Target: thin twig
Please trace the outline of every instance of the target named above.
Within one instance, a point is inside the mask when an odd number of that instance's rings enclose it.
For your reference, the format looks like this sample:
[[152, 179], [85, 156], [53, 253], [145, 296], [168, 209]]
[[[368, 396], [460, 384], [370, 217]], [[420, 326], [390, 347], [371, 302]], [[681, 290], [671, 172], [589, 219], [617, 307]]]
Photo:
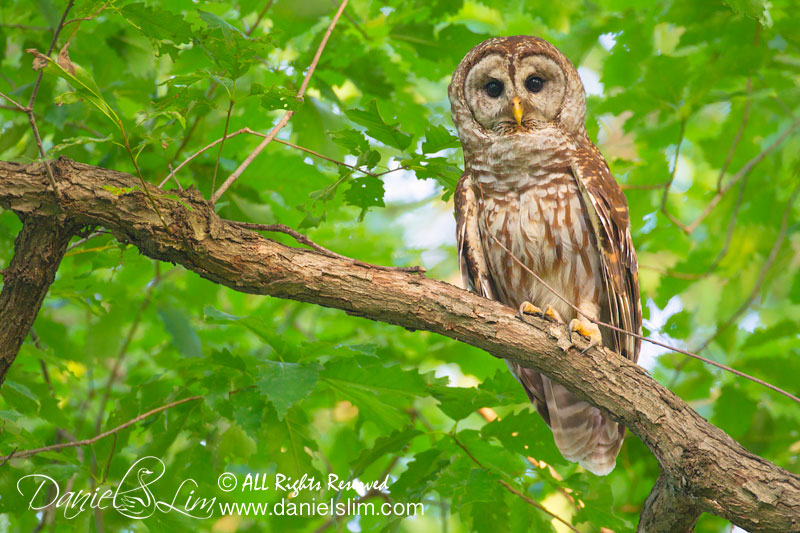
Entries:
[[[264, 140], [254, 149], [211, 197], [210, 201], [213, 205], [238, 178], [267, 145], [272, 141], [280, 130], [287, 124], [289, 120], [294, 114], [294, 110], [288, 110], [270, 132]], [[312, 76], [327, 42], [335, 26], [348, 2], [348, 0], [342, 0], [340, 5], [325, 33], [296, 96], [298, 100], [302, 99], [309, 84]]]
[[[43, 146], [36, 122], [33, 110], [36, 97], [44, 74], [43, 68], [39, 73], [35, 83], [25, 111], [28, 117], [40, 155], [44, 163], [47, 173], [48, 179], [60, 205], [62, 201], [62, 196], [57, 184], [51, 163], [46, 157], [45, 151]], [[53, 36], [46, 55], [49, 56], [55, 47], [59, 35], [64, 25], [66, 18], [74, 3], [74, 0], [69, 0], [58, 25], [54, 31]]]
[[8, 109], [18, 111], [26, 114], [28, 110], [12, 98], [1, 92], [0, 93], [0, 97], [6, 100], [15, 107], [8, 107]]
[[108, 436], [112, 435], [137, 423], [153, 415], [185, 403], [205, 399], [201, 396], [197, 395], [184, 398], [156, 408], [146, 412], [116, 427], [88, 439], [72, 442], [61, 443], [34, 449], [31, 449], [16, 453], [12, 453], [2, 458], [3, 462], [0, 466], [9, 460], [12, 456], [15, 458], [27, 458], [44, 452], [60, 450], [66, 448], [77, 447], [91, 445], [100, 440]]
[[268, 0], [263, 9], [259, 13], [255, 22], [245, 33], [248, 37], [252, 35], [253, 32], [258, 26], [267, 12], [274, 2], [276, 0]]
[[717, 191], [720, 191], [722, 187], [722, 181], [733, 158], [735, 152], [741, 139], [748, 120], [751, 106], [751, 100], [750, 95], [752, 91], [752, 87], [751, 78], [747, 79], [746, 87], [748, 96], [746, 100], [745, 106], [741, 123], [737, 132], [718, 176], [717, 185]]
[[68, 246], [66, 251], [68, 252], [94, 238], [101, 235], [109, 233], [105, 231], [96, 231], [85, 237]]
[[[54, 31], [53, 37], [50, 44], [46, 55], [50, 56], [57, 42], [58, 37], [65, 24], [65, 20], [74, 3], [74, 0], [69, 0], [69, 1], [62, 15], [62, 17], [58, 25]], [[27, 106], [28, 110], [33, 110], [35, 100], [44, 74], [44, 70], [40, 70]]]
[[11, 458], [16, 456], [16, 453], [19, 447], [15, 447], [9, 455], [5, 456], [0, 464], [0, 467], [3, 467]]
[[717, 205], [728, 191], [746, 175], [771, 152], [781, 144], [800, 124], [800, 118], [797, 118], [780, 136], [761, 152], [746, 163], [728, 182], [722, 189], [718, 191], [697, 219], [691, 223], [685, 226], [685, 233], [690, 234], [695, 230]]
[[577, 533], [581, 533], [580, 531], [562, 518], [534, 500], [515, 489], [508, 483], [503, 480], [498, 480], [498, 483], [502, 485], [507, 490], [523, 499], [527, 503], [546, 513], [563, 524], [572, 531]]
[[162, 279], [160, 272], [159, 262], [156, 261], [154, 278], [149, 284], [148, 289], [120, 349], [118, 353], [111, 371], [106, 382], [95, 423], [95, 433], [99, 431], [101, 427], [105, 412], [105, 408], [110, 396], [112, 386], [118, 375], [119, 370], [126, 355], [131, 342], [140, 325], [143, 314], [151, 302], [152, 296], [154, 289]]
[[713, 273], [727, 254], [729, 250], [733, 235], [738, 219], [738, 214], [743, 201], [745, 188], [747, 181], [747, 175], [741, 183], [737, 200], [728, 224], [725, 242], [715, 258], [709, 266], [704, 272], [696, 274], [662, 269], [649, 265], [640, 265], [640, 268], [644, 268], [656, 271], [666, 276], [687, 280], [698, 280], [703, 279]]
[[380, 270], [411, 273], [423, 273], [427, 270], [422, 266], [402, 267], [392, 267], [367, 263], [347, 257], [332, 251], [316, 243], [306, 236], [287, 226], [282, 224], [262, 224], [233, 221], [228, 220], [227, 222], [240, 227], [251, 230], [283, 233], [291, 236], [298, 242], [305, 245], [322, 254], [331, 257], [348, 261], [355, 265], [370, 268], [375, 268]]
[[585, 313], [548, 284], [539, 276], [529, 268], [492, 234], [488, 235], [518, 264], [538, 281], [548, 290], [583, 317], [594, 323], [635, 338], [702, 361], [706, 363], [757, 383], [781, 394], [800, 404], [800, 398], [797, 397], [775, 386], [764, 381], [732, 368], [689, 351], [674, 347], [626, 330], [599, 320]]
[[216, 140], [200, 149], [185, 160], [173, 169], [171, 168], [169, 173], [159, 184], [159, 188], [162, 188], [167, 182], [171, 178], [187, 164], [200, 155], [214, 146], [228, 139], [244, 133], [250, 133], [256, 135], [262, 135], [245, 127], [237, 131]]
[[[197, 115], [195, 115], [190, 125], [179, 146], [173, 155], [168, 165], [170, 168], [170, 176], [174, 175], [171, 166], [177, 159], [183, 150], [188, 144], [192, 136], [195, 131], [201, 117]], [[258, 16], [256, 21], [253, 26], [246, 30], [245, 34], [249, 37], [260, 23], [264, 16], [275, 0], [269, 0]], [[210, 100], [218, 86], [217, 82], [212, 82], [204, 95], [206, 99]], [[164, 180], [158, 187], [163, 187], [167, 180]], [[178, 168], [183, 167], [182, 163]], [[181, 189], [180, 183], [178, 186]], [[177, 177], [175, 181], [177, 182]]]
[[[768, 272], [771, 268], [784, 241], [787, 233], [789, 217], [791, 213], [793, 205], [800, 191], [799, 185], [792, 194], [784, 211], [778, 236], [769, 254], [760, 271], [755, 284], [749, 295], [741, 305], [722, 325], [717, 328], [715, 332], [704, 341], [697, 350], [699, 352], [705, 349], [721, 334], [737, 321], [740, 316], [746, 311], [757, 296], [765, 279]], [[675, 375], [673, 378], [673, 384], [683, 368], [688, 361], [685, 357], [675, 368]]]
[[[547, 509], [543, 506], [512, 487], [510, 484], [501, 479], [497, 482], [510, 492], [520, 497], [529, 504], [546, 513], [563, 524], [571, 530], [580, 533], [576, 528], [562, 518]], [[469, 449], [458, 440], [455, 435], [451, 434], [450, 436], [456, 444], [458, 446], [465, 452], [470, 459], [482, 469], [487, 469], [469, 450]]]
[[116, 447], [118, 434], [116, 432], [114, 435], [114, 439], [112, 443], [112, 447], [104, 471], [103, 477], [100, 484], [104, 484], [108, 478], [110, 467], [111, 460], [113, 457], [114, 452]]
[[[212, 197], [216, 187], [216, 181], [219, 164], [224, 144], [228, 130], [232, 111], [235, 101], [231, 93], [229, 106], [227, 111], [225, 125], [216, 160], [212, 181], [211, 191]], [[232, 88], [235, 92], [235, 81]]]
[[343, 166], [354, 170], [369, 176], [376, 177], [399, 169], [393, 169], [383, 173], [379, 174], [374, 173], [332, 158], [319, 153], [313, 150], [279, 139], [274, 139], [275, 142], [300, 150], [340, 166]]
[[745, 176], [741, 183], [735, 206], [731, 215], [726, 232], [726, 239], [724, 244], [717, 256], [702, 276], [705, 277], [712, 273], [718, 266], [729, 250], [735, 228], [738, 221], [738, 215], [744, 198], [744, 194], [747, 182], [747, 176]]
[[37, 26], [32, 26], [20, 24], [14, 24], [0, 23], [0, 27], [4, 27], [16, 29], [20, 29], [32, 31], [48, 31], [52, 28], [47, 27]]
[[[43, 358], [39, 359], [41, 373], [44, 381], [47, 384], [51, 398], [55, 398], [55, 394], [54, 390], [47, 366]], [[31, 326], [30, 333], [31, 339], [36, 349], [45, 354], [45, 350], [41, 343], [41, 340], [35, 328]]]
[[671, 181], [667, 181], [662, 183], [652, 184], [620, 184], [620, 187], [624, 190], [652, 190], [664, 188], [671, 184]]
[[[244, 127], [212, 142], [200, 149], [185, 160], [167, 175], [158, 186], [163, 187], [170, 178], [175, 176], [176, 173], [184, 166], [200, 155], [223, 141], [242, 134], [249, 134], [264, 138], [268, 135], [266, 134], [254, 131], [248, 127]], [[402, 169], [401, 167], [377, 174], [329, 157], [307, 148], [281, 139], [274, 139], [272, 141], [297, 149], [335, 164], [349, 168], [369, 176], [378, 177]]]
[[[352, 16], [346, 11], [342, 14], [367, 41], [372, 40], [369, 36]], [[337, 4], [336, 0], [331, 0], [332, 5], [336, 5]]]
[[680, 124], [680, 129], [678, 141], [676, 147], [673, 163], [673, 167], [668, 181], [666, 182], [662, 196], [660, 207], [661, 211], [666, 211], [666, 205], [669, 191], [676, 175], [679, 159], [680, 151], [683, 143], [686, 123], [686, 119], [683, 119]]
[[57, 184], [50, 160], [46, 158], [46, 154], [43, 145], [35, 120], [33, 112], [28, 109], [27, 114], [30, 126], [31, 126], [38, 149], [46, 169], [48, 180], [55, 193], [59, 206], [62, 202], [62, 196]]
[[72, 19], [63, 24], [66, 26], [73, 23], [87, 21], [94, 19], [96, 17], [103, 11], [107, 8], [110, 2], [106, 2], [98, 9], [92, 14], [86, 17]]
[[[179, 191], [183, 191], [183, 189], [176, 175], [175, 175], [171, 164], [169, 164], [170, 174], [172, 175], [173, 179], [177, 186]], [[159, 185], [160, 188], [163, 183]]]
[[142, 190], [151, 203], [151, 205], [158, 216], [167, 233], [172, 233], [171, 229], [164, 218], [154, 198], [147, 187], [147, 184], [137, 162], [137, 155], [135, 157], [121, 119], [117, 119], [117, 124], [121, 132], [126, 150], [140, 180]]

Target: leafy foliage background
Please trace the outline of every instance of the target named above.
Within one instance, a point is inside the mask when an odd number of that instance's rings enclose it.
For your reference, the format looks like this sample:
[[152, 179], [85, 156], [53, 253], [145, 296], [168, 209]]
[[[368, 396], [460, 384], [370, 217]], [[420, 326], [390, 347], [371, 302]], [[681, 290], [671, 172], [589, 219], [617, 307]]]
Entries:
[[[382, 265], [425, 265], [430, 276], [458, 283], [449, 200], [462, 163], [445, 96], [450, 73], [470, 47], [495, 35], [534, 34], [552, 41], [577, 65], [589, 89], [587, 125], [627, 193], [640, 263], [646, 334], [693, 350], [712, 338], [703, 354], [798, 394], [800, 379], [800, 228], [797, 207], [786, 205], [798, 181], [800, 136], [783, 133], [797, 125], [800, 73], [799, 5], [787, 0], [506, 2], [503, 6], [466, 0], [379, 2], [352, 0], [334, 31], [302, 102], [293, 98], [337, 4], [328, 0], [274, 1], [262, 17], [265, 0], [108, 2], [77, 0], [68, 18], [93, 17], [66, 25], [55, 52], [68, 40], [77, 83], [50, 64], [35, 103], [36, 117], [48, 153], [135, 174], [122, 134], [126, 135], [144, 178], [155, 183], [204, 145], [244, 127], [266, 132], [288, 108], [297, 112], [278, 138], [368, 171], [360, 172], [273, 141], [217, 205], [224, 219], [291, 225], [339, 253]], [[222, 493], [216, 479], [223, 471], [352, 476], [368, 481], [390, 474], [391, 502], [425, 501], [425, 515], [409, 519], [365, 517], [330, 524], [327, 517], [221, 518], [200, 522], [162, 513], [140, 523], [106, 512], [103, 526], [110, 530], [314, 531], [323, 526], [353, 530], [448, 531], [553, 530], [552, 518], [501, 486], [499, 479], [586, 531], [633, 529], [642, 503], [658, 475], [658, 463], [636, 437], [628, 436], [613, 474], [595, 478], [559, 457], [548, 431], [500, 360], [449, 339], [359, 319], [335, 310], [232, 292], [168, 264], [157, 265], [105, 234], [71, 249], [0, 394], [0, 453], [86, 438], [182, 397], [201, 394], [205, 401], [180, 405], [83, 449], [45, 453], [0, 467], [0, 522], [7, 531], [31, 531], [41, 519], [15, 489], [24, 474], [41, 473], [88, 490], [92, 481], [114, 483], [139, 456], [156, 455], [167, 463], [163, 492], [170, 495], [186, 477], [222, 501], [275, 501], [280, 492]], [[696, 409], [755, 453], [798, 474], [797, 405], [752, 383], [647, 347], [641, 362]], [[26, 103], [36, 78], [27, 48], [45, 52], [67, 2], [11, 0], [0, 5], [0, 91]], [[241, 134], [199, 156], [176, 173], [182, 187], [195, 186], [207, 196], [262, 139]], [[0, 113], [0, 159], [28, 162], [39, 156], [26, 116], [3, 104]], [[688, 235], [661, 208], [685, 225], [699, 217], [716, 193], [721, 170], [727, 169], [722, 184], [763, 151], [769, 152]], [[0, 214], [0, 267], [10, 259], [20, 222], [11, 211]], [[58, 512], [54, 529], [97, 530], [97, 521], [89, 511], [70, 521]], [[702, 516], [697, 531], [729, 531], [724, 520]], [[477, 411], [489, 407], [500, 417], [490, 422]], [[107, 386], [117, 360], [120, 375]]]

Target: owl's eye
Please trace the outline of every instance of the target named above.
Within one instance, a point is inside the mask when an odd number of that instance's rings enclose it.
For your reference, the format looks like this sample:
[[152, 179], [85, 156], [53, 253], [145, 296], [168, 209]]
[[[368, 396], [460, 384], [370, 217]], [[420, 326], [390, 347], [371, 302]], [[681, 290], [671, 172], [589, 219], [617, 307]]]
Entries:
[[540, 92], [542, 89], [545, 81], [541, 78], [536, 76], [529, 76], [525, 81], [525, 85], [527, 89], [531, 92], [536, 93]]
[[497, 98], [502, 94], [504, 87], [503, 83], [497, 80], [491, 80], [486, 84], [484, 88], [488, 96], [492, 98]]

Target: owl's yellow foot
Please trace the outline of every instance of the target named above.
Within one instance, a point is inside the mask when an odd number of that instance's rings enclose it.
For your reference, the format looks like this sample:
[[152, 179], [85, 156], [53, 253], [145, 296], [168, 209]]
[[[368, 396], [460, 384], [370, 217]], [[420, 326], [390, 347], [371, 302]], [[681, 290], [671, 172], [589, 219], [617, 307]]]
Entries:
[[560, 315], [552, 306], [548, 306], [544, 312], [544, 317], [549, 317], [556, 322], [563, 324], [564, 322]]
[[525, 315], [538, 316], [542, 317], [543, 312], [540, 308], [534, 305], [527, 301], [524, 301], [519, 307], [518, 312], [518, 316], [521, 320], [525, 321]]
[[584, 353], [594, 346], [602, 345], [602, 338], [598, 325], [583, 318], [575, 318], [569, 323], [570, 341], [571, 341], [572, 332], [576, 332], [589, 339], [590, 343], [581, 353]]
[[518, 316], [524, 321], [524, 316], [526, 315], [537, 316], [541, 318], [549, 318], [556, 322], [564, 324], [564, 322], [560, 315], [552, 306], [548, 306], [544, 311], [540, 308], [527, 301], [524, 301], [519, 308]]

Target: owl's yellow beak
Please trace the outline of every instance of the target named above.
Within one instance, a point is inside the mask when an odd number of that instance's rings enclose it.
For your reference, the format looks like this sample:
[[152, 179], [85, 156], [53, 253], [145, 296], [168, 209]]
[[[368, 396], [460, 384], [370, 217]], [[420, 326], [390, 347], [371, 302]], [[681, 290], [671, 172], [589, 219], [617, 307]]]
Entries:
[[521, 122], [523, 117], [523, 110], [521, 101], [519, 97], [514, 97], [512, 101], [513, 109], [513, 114], [518, 126], [521, 126]]

